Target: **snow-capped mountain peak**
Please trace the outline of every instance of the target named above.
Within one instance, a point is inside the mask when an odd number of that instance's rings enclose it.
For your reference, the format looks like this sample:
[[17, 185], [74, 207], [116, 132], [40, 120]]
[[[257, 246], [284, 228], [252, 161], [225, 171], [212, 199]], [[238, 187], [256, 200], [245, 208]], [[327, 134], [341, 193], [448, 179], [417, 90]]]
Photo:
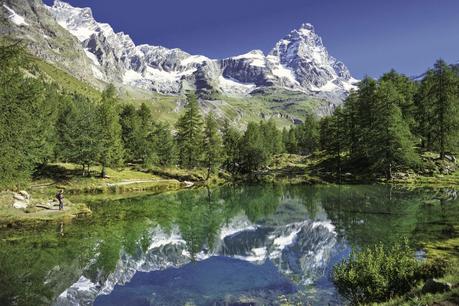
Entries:
[[92, 68], [94, 76], [105, 81], [116, 82], [162, 93], [175, 94], [191, 88], [204, 93], [218, 91], [228, 94], [248, 94], [253, 90], [260, 88], [275, 87], [304, 92], [313, 95], [325, 94], [325, 98], [331, 97], [336, 100], [341, 100], [352, 87], [353, 80], [346, 66], [329, 55], [311, 23], [304, 23], [299, 28], [292, 31], [275, 44], [274, 48], [266, 56], [262, 50], [255, 50], [236, 56], [220, 60], [213, 60], [201, 55], [192, 55], [180, 49], [172, 49], [144, 44], [136, 45], [126, 33], [116, 33], [109, 24], [96, 22], [90, 8], [78, 8], [59, 0], [55, 0], [54, 5], [48, 8], [58, 23], [80, 41], [88, 57], [93, 63]]

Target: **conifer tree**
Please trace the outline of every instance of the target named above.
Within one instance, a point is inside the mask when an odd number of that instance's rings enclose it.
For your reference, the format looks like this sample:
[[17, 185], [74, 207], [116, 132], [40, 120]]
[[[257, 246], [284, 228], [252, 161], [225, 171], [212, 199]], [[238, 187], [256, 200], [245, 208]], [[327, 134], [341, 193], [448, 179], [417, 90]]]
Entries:
[[378, 80], [380, 81], [391, 82], [396, 89], [400, 96], [399, 106], [402, 113], [403, 119], [409, 124], [410, 130], [414, 130], [415, 124], [415, 108], [414, 97], [417, 89], [415, 83], [411, 79], [404, 75], [398, 73], [393, 69], [386, 73]]
[[170, 128], [168, 124], [158, 123], [154, 128], [150, 140], [153, 144], [154, 159], [159, 165], [164, 166], [169, 166], [175, 163], [176, 159], [176, 148], [172, 133]]
[[321, 130], [321, 146], [327, 153], [331, 155], [336, 162], [336, 173], [340, 178], [341, 176], [342, 159], [341, 155], [345, 149], [346, 145], [345, 126], [345, 119], [342, 107], [335, 108], [334, 115], [327, 117], [323, 118], [320, 123], [321, 125], [320, 132]]
[[374, 121], [372, 125], [373, 128], [369, 131], [371, 140], [369, 144], [368, 151], [371, 168], [375, 171], [380, 171], [384, 173], [387, 179], [391, 179], [393, 170], [396, 165], [414, 166], [417, 162], [417, 156], [414, 150], [414, 145], [408, 124], [403, 118], [401, 110], [399, 106], [404, 97], [398, 91], [394, 84], [389, 81], [381, 81], [375, 94], [374, 109]]
[[19, 43], [7, 43], [0, 46], [0, 174], [0, 187], [14, 187], [28, 181], [30, 176], [37, 166], [45, 161], [52, 149], [48, 141], [53, 132], [55, 117], [55, 107], [46, 99], [45, 86], [41, 79], [24, 75], [24, 69], [31, 69], [32, 66], [27, 55]]
[[297, 133], [298, 149], [299, 153], [304, 155], [313, 153], [314, 151], [318, 149], [319, 145], [320, 137], [320, 127], [319, 122], [317, 118], [314, 114], [308, 113], [305, 117], [304, 123], [297, 127]]
[[415, 103], [416, 107], [415, 114], [416, 123], [415, 128], [416, 135], [420, 137], [421, 141], [421, 144], [424, 149], [433, 149], [435, 119], [435, 115], [433, 112], [434, 106], [433, 108], [434, 99], [431, 99], [431, 92], [433, 92], [433, 80], [434, 76], [432, 70], [429, 70], [424, 78], [421, 82], [417, 92], [415, 96]]
[[137, 110], [137, 115], [140, 124], [138, 128], [136, 133], [136, 137], [138, 145], [137, 148], [136, 157], [140, 160], [142, 160], [144, 164], [150, 164], [154, 158], [154, 143], [151, 139], [151, 135], [155, 129], [151, 111], [145, 103], [142, 103], [138, 111]]
[[241, 139], [241, 135], [240, 132], [229, 124], [227, 119], [224, 124], [223, 133], [223, 143], [225, 151], [225, 156], [224, 167], [230, 172], [236, 172], [238, 167], [239, 153], [239, 143]]
[[268, 119], [270, 120], [263, 122], [262, 120], [259, 125], [262, 132], [264, 145], [269, 154], [272, 155], [278, 154], [284, 151], [284, 148], [282, 140], [282, 136], [281, 132], [277, 129], [275, 121], [272, 119]]
[[179, 163], [182, 167], [189, 168], [198, 167], [202, 158], [203, 125], [203, 120], [199, 110], [197, 98], [195, 94], [189, 94], [187, 97], [188, 102], [185, 108], [185, 112], [179, 119], [176, 126], [177, 131], [176, 138], [178, 150]]
[[223, 152], [222, 139], [219, 133], [217, 121], [216, 121], [211, 112], [207, 116], [205, 121], [204, 136], [203, 149], [204, 147], [204, 163], [207, 169], [207, 178], [209, 178], [211, 174], [215, 173], [221, 164], [223, 160]]
[[125, 159], [131, 161], [138, 159], [139, 143], [137, 140], [138, 131], [140, 128], [141, 122], [134, 105], [130, 104], [126, 104], [128, 105], [123, 105], [120, 114], [120, 122], [122, 129], [122, 137], [123, 145], [125, 149]]
[[352, 158], [361, 162], [365, 166], [368, 161], [368, 153], [371, 140], [371, 132], [374, 128], [374, 118], [376, 114], [375, 110], [375, 94], [377, 86], [377, 82], [371, 78], [366, 77], [359, 83], [359, 87], [357, 100], [356, 115], [356, 121], [357, 125], [355, 127], [356, 142]]
[[102, 94], [102, 98], [98, 106], [97, 119], [99, 131], [97, 139], [99, 146], [99, 161], [102, 167], [101, 172], [101, 177], [106, 177], [106, 166], [119, 166], [122, 162], [124, 153], [122, 143], [122, 131], [119, 119], [119, 113], [116, 95], [116, 90], [113, 85], [109, 85]]
[[344, 102], [342, 108], [343, 124], [341, 134], [342, 139], [343, 137], [343, 142], [348, 147], [350, 157], [352, 158], [358, 155], [359, 137], [360, 134], [358, 130], [359, 125], [358, 100], [358, 91], [351, 91], [351, 92]]
[[56, 156], [59, 160], [67, 162], [72, 162], [82, 166], [83, 175], [89, 174], [89, 167], [97, 162], [100, 151], [100, 144], [98, 140], [100, 127], [98, 126], [97, 107], [95, 103], [87, 98], [75, 94], [71, 99], [67, 98], [63, 99], [57, 122], [57, 128], [58, 142], [56, 146]]
[[427, 96], [432, 102], [433, 126], [432, 125], [433, 139], [433, 145], [438, 151], [442, 160], [445, 156], [446, 152], [458, 150], [459, 140], [459, 78], [455, 72], [442, 60], [438, 60], [435, 64], [433, 69], [433, 73], [428, 75], [431, 79], [432, 87]]
[[269, 161], [270, 156], [268, 151], [264, 145], [263, 140], [263, 135], [258, 124], [252, 122], [249, 123], [245, 132], [240, 142], [240, 171], [244, 173], [250, 173], [259, 169], [267, 165]]
[[291, 154], [297, 154], [298, 152], [298, 143], [296, 129], [292, 127], [292, 128], [289, 129], [287, 135], [287, 139], [285, 143], [285, 147], [287, 152]]

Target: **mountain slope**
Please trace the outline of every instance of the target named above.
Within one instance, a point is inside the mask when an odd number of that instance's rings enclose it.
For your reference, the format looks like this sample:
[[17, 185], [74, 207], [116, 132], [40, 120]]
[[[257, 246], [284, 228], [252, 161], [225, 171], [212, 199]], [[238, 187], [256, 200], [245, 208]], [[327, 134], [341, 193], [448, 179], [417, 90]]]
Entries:
[[110, 25], [96, 22], [89, 8], [76, 8], [62, 1], [56, 1], [52, 7], [45, 6], [41, 0], [4, 0], [0, 8], [0, 35], [20, 39], [25, 42], [31, 53], [41, 60], [37, 60], [38, 66], [49, 78], [68, 90], [72, 90], [95, 97], [98, 93], [90, 88], [103, 89], [110, 81], [117, 86], [123, 102], [135, 103], [148, 102], [155, 116], [174, 123], [184, 105], [183, 93], [189, 90], [195, 90], [201, 95], [200, 104], [205, 113], [211, 111], [221, 118], [226, 118], [242, 127], [249, 121], [273, 118], [282, 126], [300, 122], [307, 112], [314, 112], [320, 115], [329, 113], [346, 95], [354, 80], [345, 66], [330, 56], [311, 25], [305, 24], [279, 41], [268, 54], [256, 50], [240, 55], [218, 60], [199, 55], [191, 55], [181, 50], [148, 45], [136, 45], [127, 34], [114, 32]]
[[78, 40], [67, 31], [57, 24], [53, 16], [40, 0], [4, 0], [0, 6], [0, 36], [5, 37], [5, 36], [23, 40], [32, 54], [48, 62], [55, 63], [78, 79], [87, 81], [99, 88], [103, 85], [93, 74], [90, 70], [90, 60], [81, 48]]
[[312, 96], [322, 97], [335, 102], [344, 98], [355, 82], [345, 65], [329, 55], [320, 38], [315, 32], [312, 25], [304, 24], [298, 29], [291, 32], [276, 44], [268, 55], [264, 55], [262, 51], [255, 50], [245, 54], [220, 60], [210, 59], [204, 56], [189, 54], [179, 49], [168, 49], [160, 46], [136, 45], [129, 36], [121, 32], [116, 34], [109, 24], [96, 22], [90, 8], [76, 8], [62, 1], [56, 0], [52, 7], [47, 7], [59, 25], [66, 29], [79, 40], [87, 56], [92, 62], [91, 68], [94, 77], [107, 82], [113, 82], [167, 94], [178, 94], [190, 89], [196, 90], [207, 98], [216, 93], [240, 96], [269, 87], [273, 87], [302, 92]]

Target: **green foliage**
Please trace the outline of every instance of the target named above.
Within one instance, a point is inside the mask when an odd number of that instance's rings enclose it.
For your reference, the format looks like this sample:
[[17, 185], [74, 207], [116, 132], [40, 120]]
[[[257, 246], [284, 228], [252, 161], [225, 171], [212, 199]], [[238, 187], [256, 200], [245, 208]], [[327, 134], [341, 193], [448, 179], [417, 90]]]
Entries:
[[401, 110], [399, 106], [404, 99], [392, 82], [387, 82], [383, 80], [379, 84], [375, 94], [374, 109], [375, 114], [372, 128], [369, 132], [371, 136], [371, 140], [368, 144], [368, 156], [370, 167], [373, 171], [385, 173], [388, 179], [392, 178], [392, 168], [396, 165], [402, 165], [415, 166], [418, 162], [418, 158], [414, 150], [414, 145], [407, 121], [403, 119]]
[[188, 102], [185, 108], [185, 113], [179, 119], [176, 125], [177, 132], [176, 137], [179, 161], [180, 165], [186, 168], [194, 168], [200, 165], [202, 158], [203, 128], [203, 120], [201, 116], [197, 99], [196, 94], [190, 94], [187, 96]]
[[239, 171], [242, 173], [250, 173], [264, 167], [268, 164], [271, 157], [269, 150], [264, 142], [265, 139], [260, 125], [252, 122], [248, 124], [247, 128], [240, 142], [239, 147]]
[[389, 72], [384, 74], [380, 79], [381, 83], [383, 81], [395, 87], [399, 95], [399, 99], [397, 105], [400, 109], [402, 114], [403, 120], [408, 126], [412, 130], [415, 125], [415, 113], [416, 109], [414, 101], [414, 97], [416, 93], [417, 89], [416, 84], [412, 81], [408, 77], [398, 73], [393, 69]]
[[343, 111], [341, 107], [338, 107], [335, 111], [333, 116], [323, 117], [320, 122], [320, 147], [328, 152], [336, 161], [336, 173], [341, 174], [341, 167], [342, 159], [341, 155], [345, 148], [347, 144], [347, 140], [344, 127], [345, 125], [345, 119]]
[[122, 129], [122, 139], [125, 150], [125, 159], [129, 161], [135, 160], [138, 156], [139, 147], [140, 145], [138, 139], [138, 131], [141, 127], [140, 126], [140, 119], [137, 113], [135, 106], [131, 104], [122, 105], [122, 109], [120, 113], [120, 122]]
[[7, 188], [16, 187], [27, 182], [37, 165], [44, 163], [49, 158], [52, 151], [53, 126], [56, 118], [56, 107], [57, 99], [56, 95], [46, 93], [47, 86], [39, 79], [26, 76], [23, 69], [30, 67], [30, 63], [22, 47], [17, 42], [0, 46], [0, 171], [1, 175], [0, 182], [0, 188]]
[[276, 128], [276, 123], [271, 119], [266, 122], [261, 121], [259, 125], [262, 132], [264, 146], [266, 149], [269, 155], [281, 154], [284, 150], [284, 145], [282, 139], [282, 133]]
[[386, 247], [380, 244], [358, 251], [353, 251], [348, 259], [335, 266], [333, 272], [333, 280], [339, 292], [346, 298], [355, 304], [378, 302], [382, 302], [399, 295], [402, 295], [410, 291], [421, 280], [419, 274], [421, 263], [414, 257], [414, 253], [406, 241], [396, 244], [390, 247]]
[[151, 138], [151, 142], [153, 143], [155, 162], [162, 166], [169, 166], [174, 164], [176, 160], [176, 145], [169, 125], [165, 123], [158, 123], [154, 128], [153, 132], [150, 136]]
[[211, 174], [215, 173], [220, 166], [223, 160], [223, 143], [222, 138], [218, 130], [217, 122], [211, 112], [210, 112], [205, 120], [204, 137], [203, 147], [204, 149], [204, 164], [207, 169], [207, 177], [209, 178]]
[[232, 173], [237, 171], [239, 156], [239, 143], [242, 137], [239, 131], [230, 125], [228, 121], [225, 121], [223, 132], [223, 141], [224, 149], [226, 157], [223, 164], [225, 168]]
[[442, 159], [447, 152], [457, 152], [459, 145], [459, 77], [443, 60], [438, 60], [435, 64], [433, 69], [427, 73], [421, 84], [420, 92], [417, 96], [417, 100], [418, 110], [417, 114], [419, 123], [418, 130], [423, 138], [426, 147], [434, 149], [439, 153]]
[[142, 103], [138, 111], [132, 104], [127, 104], [123, 106], [120, 116], [120, 122], [122, 130], [122, 138], [125, 151], [125, 159], [132, 161], [141, 161], [145, 164], [150, 164], [154, 159], [154, 144], [151, 135], [155, 129], [153, 122], [151, 111], [145, 103]]
[[298, 148], [299, 153], [304, 155], [312, 153], [318, 149], [320, 140], [320, 126], [318, 118], [313, 114], [308, 113], [306, 116], [303, 124], [299, 126], [297, 130]]
[[298, 154], [307, 155], [312, 153], [319, 148], [320, 140], [320, 124], [318, 119], [314, 114], [307, 113], [305, 117], [304, 123], [291, 127], [289, 131], [283, 131], [282, 137], [286, 151], [291, 154]]
[[56, 124], [56, 128], [58, 139], [55, 152], [56, 158], [62, 161], [76, 163], [83, 166], [83, 174], [85, 174], [85, 169], [96, 163], [99, 153], [98, 133], [99, 129], [97, 125], [97, 109], [93, 101], [78, 95], [71, 97], [65, 97], [62, 99], [58, 119]]
[[[377, 81], [367, 77], [360, 82], [357, 90], [350, 93], [342, 107], [336, 109], [331, 117], [322, 119], [320, 133], [321, 147], [337, 161], [337, 172], [341, 172], [341, 164], [354, 171], [371, 173], [375, 176], [384, 175], [387, 179], [391, 179], [394, 170], [400, 170], [410, 168], [416, 170], [420, 168], [419, 147], [434, 150], [440, 153], [440, 157], [444, 157], [447, 152], [456, 153], [459, 143], [459, 78], [450, 67], [440, 60], [435, 65], [434, 69], [428, 72], [419, 86], [405, 76], [399, 74], [393, 70], [385, 74]], [[291, 149], [287, 142], [287, 150]]]
[[116, 90], [113, 85], [109, 85], [102, 94], [102, 98], [97, 109], [97, 117], [98, 131], [97, 140], [100, 148], [99, 155], [99, 161], [102, 166], [101, 177], [105, 176], [105, 166], [118, 166], [122, 164], [123, 157], [122, 134], [122, 129], [119, 120], [119, 113], [116, 96]]

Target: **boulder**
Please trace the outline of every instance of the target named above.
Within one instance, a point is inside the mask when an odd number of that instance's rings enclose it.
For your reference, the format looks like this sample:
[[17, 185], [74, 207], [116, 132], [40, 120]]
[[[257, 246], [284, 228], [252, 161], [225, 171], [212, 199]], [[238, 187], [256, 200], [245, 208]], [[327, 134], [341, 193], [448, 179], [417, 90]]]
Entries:
[[17, 209], [26, 209], [28, 207], [28, 203], [24, 201], [16, 201], [13, 203], [13, 207]]
[[26, 199], [30, 199], [30, 196], [27, 191], [24, 190], [17, 192]]
[[432, 294], [445, 292], [450, 291], [452, 287], [450, 283], [444, 282], [434, 279], [431, 278], [426, 281], [422, 289], [423, 294], [424, 293], [432, 293]]
[[13, 198], [14, 202], [13, 203], [13, 207], [19, 209], [24, 209], [28, 207], [30, 197], [27, 192], [23, 191], [22, 191], [18, 193], [13, 193]]
[[18, 193], [14, 193], [13, 198], [18, 201], [27, 201], [27, 198], [22, 195]]
[[194, 184], [194, 183], [189, 181], [185, 181], [183, 182], [185, 186], [183, 187], [188, 188], [189, 188], [195, 185]]

